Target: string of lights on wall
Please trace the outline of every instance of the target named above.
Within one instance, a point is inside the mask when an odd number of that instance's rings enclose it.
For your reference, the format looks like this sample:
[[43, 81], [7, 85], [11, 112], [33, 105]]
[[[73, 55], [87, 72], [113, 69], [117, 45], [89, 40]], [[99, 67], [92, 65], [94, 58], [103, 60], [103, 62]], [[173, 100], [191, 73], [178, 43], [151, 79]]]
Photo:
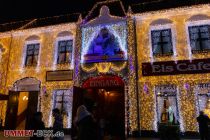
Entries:
[[[140, 102], [140, 124], [141, 130], [157, 130], [156, 115], [156, 109], [154, 109], [156, 105], [155, 100], [155, 92], [153, 88], [157, 85], [166, 84], [168, 83], [177, 85], [178, 91], [177, 96], [178, 102], [177, 100], [180, 117], [180, 129], [182, 132], [191, 131], [198, 131], [198, 127], [197, 125], [196, 118], [198, 114], [197, 111], [198, 105], [195, 96], [194, 88], [197, 84], [202, 83], [209, 83], [209, 74], [183, 74], [179, 75], [159, 76], [142, 76], [142, 67], [143, 66], [139, 65], [138, 74], [139, 72], [139, 84], [140, 90], [139, 94]], [[199, 5], [187, 7], [164, 10], [151, 12], [140, 13], [135, 15], [136, 19], [137, 41], [137, 50], [138, 62], [151, 62], [152, 60], [149, 48], [151, 48], [149, 41], [150, 36], [148, 36], [150, 25], [154, 20], [162, 19], [163, 16], [166, 20], [171, 20], [173, 24], [173, 27], [176, 31], [176, 54], [175, 59], [173, 56], [169, 57], [160, 57], [156, 58], [156, 61], [161, 61], [186, 60], [190, 60], [190, 58], [197, 59], [210, 58], [210, 53], [200, 54], [192, 54], [192, 57], [189, 57], [189, 53], [188, 48], [189, 44], [187, 32], [188, 21], [192, 16], [201, 14], [209, 16], [208, 7], [209, 9], [210, 5], [206, 5]], [[206, 24], [206, 20], [196, 21], [200, 23]]]
[[[150, 23], [154, 20], [164, 17], [172, 21], [177, 32], [176, 45], [176, 56], [172, 57], [160, 57], [156, 59], [159, 61], [166, 61], [181, 60], [195, 58], [210, 58], [210, 53], [193, 55], [188, 54], [189, 49], [185, 49], [189, 44], [186, 34], [186, 29], [185, 22], [193, 15], [202, 13], [207, 15], [210, 5], [199, 5], [182, 8], [179, 8], [154, 12], [149, 12], [138, 14], [130, 15], [136, 17], [136, 32], [137, 36], [135, 36], [133, 20], [130, 17], [127, 22], [127, 33], [116, 25], [112, 27], [108, 27], [115, 35], [120, 34], [118, 37], [127, 34], [128, 38], [123, 38], [121, 42], [124, 47], [127, 39], [128, 47], [128, 55], [127, 53], [128, 62], [124, 62], [119, 65], [115, 65], [114, 63], [106, 63], [86, 65], [80, 65], [81, 56], [80, 51], [83, 42], [88, 44], [88, 40], [92, 40], [88, 33], [97, 32], [102, 28], [99, 26], [93, 29], [89, 29], [86, 34], [82, 34], [81, 29], [74, 24], [62, 24], [54, 26], [50, 26], [24, 30], [12, 31], [13, 37], [12, 44], [9, 31], [8, 35], [4, 33], [0, 34], [0, 41], [5, 49], [4, 56], [2, 62], [10, 61], [8, 72], [7, 80], [5, 88], [0, 88], [0, 92], [7, 93], [16, 81], [25, 77], [35, 77], [42, 82], [41, 87], [46, 87], [46, 92], [49, 96], [41, 96], [41, 110], [43, 113], [43, 120], [47, 123], [46, 125], [50, 127], [52, 123], [52, 119], [50, 110], [52, 109], [52, 94], [55, 89], [72, 89], [73, 86], [80, 86], [81, 84], [80, 69], [90, 73], [97, 70], [100, 72], [108, 73], [110, 69], [116, 72], [123, 70], [127, 65], [129, 70], [127, 82], [125, 102], [126, 114], [126, 125], [131, 131], [138, 130], [138, 115], [140, 116], [140, 130], [157, 130], [155, 92], [154, 88], [156, 85], [167, 84], [169, 83], [177, 86], [177, 90], [178, 107], [180, 114], [180, 128], [182, 132], [187, 131], [197, 131], [198, 129], [196, 119], [198, 107], [196, 100], [195, 91], [194, 87], [200, 83], [209, 83], [210, 79], [210, 74], [202, 74], [188, 75], [188, 74], [169, 76], [159, 76], [143, 77], [141, 73], [143, 69], [139, 63], [138, 71], [136, 71], [135, 52], [135, 38], [137, 39], [137, 50], [138, 62], [149, 62], [153, 61], [150, 55], [149, 35]], [[53, 56], [54, 47], [53, 43], [58, 33], [67, 30], [71, 30], [76, 37], [75, 42], [75, 50], [74, 54], [75, 58], [74, 72], [73, 81], [59, 82], [46, 82], [45, 75], [47, 70], [53, 70], [54, 54]], [[39, 35], [43, 46], [40, 58], [40, 64], [37, 68], [31, 67], [22, 67], [22, 58], [21, 58], [24, 47], [25, 39], [32, 35]], [[137, 107], [137, 102], [136, 79], [139, 79], [139, 99], [140, 113], [138, 114]], [[0, 116], [5, 120], [6, 108], [6, 102], [0, 102], [0, 106], [3, 105], [3, 109]], [[71, 68], [69, 64], [65, 65], [59, 65], [55, 68], [58, 70], [67, 69]], [[70, 119], [65, 118], [64, 121], [65, 127], [69, 127]], [[8, 54], [8, 49], [11, 42], [12, 47], [10, 57]], [[104, 71], [102, 68], [104, 64], [108, 68]], [[139, 73], [139, 77], [136, 77], [136, 72]], [[6, 71], [6, 67], [0, 68]], [[118, 76], [123, 77], [123, 74]]]

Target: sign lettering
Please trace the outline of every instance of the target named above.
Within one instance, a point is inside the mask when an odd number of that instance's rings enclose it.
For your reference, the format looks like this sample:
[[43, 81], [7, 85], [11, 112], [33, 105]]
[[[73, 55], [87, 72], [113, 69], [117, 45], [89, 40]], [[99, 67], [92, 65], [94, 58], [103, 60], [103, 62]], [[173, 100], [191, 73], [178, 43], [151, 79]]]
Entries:
[[153, 64], [149, 63], [142, 63], [142, 75], [144, 76], [148, 76], [165, 75], [169, 75], [184, 74], [188, 74], [205, 73], [209, 73], [210, 71], [210, 59], [195, 59], [197, 60], [192, 60], [191, 62], [188, 60], [181, 60], [176, 63], [174, 61], [158, 62], [154, 62]]
[[73, 79], [73, 71], [71, 70], [60, 70], [56, 71], [47, 71], [46, 76], [46, 81], [69, 81]]
[[116, 76], [101, 76], [97, 77], [94, 77], [90, 78], [83, 83], [83, 88], [87, 88], [98, 87], [116, 87], [123, 86], [124, 84], [124, 83], [121, 78], [120, 78]]

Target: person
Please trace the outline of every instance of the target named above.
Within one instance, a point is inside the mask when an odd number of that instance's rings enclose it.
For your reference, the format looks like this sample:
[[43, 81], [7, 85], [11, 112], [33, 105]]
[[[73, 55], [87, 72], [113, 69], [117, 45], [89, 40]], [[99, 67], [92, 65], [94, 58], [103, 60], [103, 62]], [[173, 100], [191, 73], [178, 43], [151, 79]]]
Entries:
[[91, 107], [89, 103], [90, 103], [88, 99], [85, 99], [85, 103], [84, 104], [79, 106], [77, 109], [76, 118], [76, 122], [78, 129], [78, 140], [96, 140], [97, 138], [95, 123], [95, 122], [94, 118], [92, 114], [89, 110], [91, 110]]
[[[42, 120], [42, 116], [43, 118], [42, 112], [38, 112], [34, 113], [32, 121], [30, 127], [31, 130], [34, 130], [34, 133], [37, 133], [37, 130], [44, 130], [45, 128], [44, 122]], [[35, 135], [32, 137], [30, 137], [30, 140], [44, 140], [44, 139], [43, 135], [42, 137], [39, 137]]]
[[99, 123], [99, 140], [103, 140], [105, 135], [105, 131], [106, 121], [104, 118], [100, 118]]
[[53, 137], [53, 140], [63, 140], [63, 135], [62, 137], [63, 131], [63, 119], [59, 109], [58, 108], [54, 108], [56, 109], [53, 109], [52, 113], [54, 118], [53, 129], [53, 134], [57, 134], [60, 136]]
[[209, 117], [205, 115], [203, 111], [200, 111], [200, 113], [198, 117], [197, 116], [197, 120], [199, 125], [199, 131], [201, 139], [202, 140], [208, 140], [208, 127]]

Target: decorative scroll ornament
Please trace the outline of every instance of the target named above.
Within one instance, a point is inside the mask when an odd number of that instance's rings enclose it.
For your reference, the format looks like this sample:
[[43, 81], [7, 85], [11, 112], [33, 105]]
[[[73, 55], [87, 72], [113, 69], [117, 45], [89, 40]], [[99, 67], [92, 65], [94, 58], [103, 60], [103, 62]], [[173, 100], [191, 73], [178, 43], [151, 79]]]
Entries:
[[100, 62], [102, 63], [98, 63], [96, 64], [97, 70], [101, 73], [107, 73], [110, 69], [112, 64], [110, 63], [112, 62]]

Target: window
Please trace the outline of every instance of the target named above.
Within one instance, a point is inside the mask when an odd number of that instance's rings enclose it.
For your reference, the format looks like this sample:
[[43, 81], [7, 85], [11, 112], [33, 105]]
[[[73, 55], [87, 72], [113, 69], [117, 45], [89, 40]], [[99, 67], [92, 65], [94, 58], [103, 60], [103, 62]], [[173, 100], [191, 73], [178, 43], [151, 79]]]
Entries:
[[70, 63], [72, 58], [72, 52], [73, 40], [61, 40], [63, 41], [59, 41], [58, 44], [58, 54], [57, 63], [60, 64], [66, 63]]
[[[52, 109], [57, 108], [60, 110], [63, 116], [64, 126], [64, 128], [71, 128], [72, 122], [72, 114], [73, 98], [73, 89], [58, 89], [53, 91], [53, 96], [52, 105], [53, 103]], [[50, 120], [49, 118], [50, 122], [51, 124], [52, 122], [51, 118]], [[52, 116], [51, 114], [50, 117]]]
[[189, 31], [190, 44], [192, 52], [193, 53], [197, 53], [210, 51], [210, 25], [202, 25], [198, 26], [192, 26], [188, 27]]
[[172, 55], [173, 53], [172, 37], [171, 33], [171, 29], [165, 29], [163, 30], [155, 30], [151, 31], [152, 48], [153, 56], [157, 56]]
[[177, 124], [179, 123], [179, 114], [178, 110], [177, 95], [177, 87], [174, 85], [159, 85], [155, 86], [156, 99], [157, 113], [157, 117], [158, 123], [162, 123]]
[[197, 85], [196, 85], [194, 90], [196, 91], [197, 99], [197, 114], [199, 114], [199, 111], [204, 111], [204, 113], [210, 117], [210, 83], [201, 83]]
[[62, 89], [58, 90], [55, 90], [54, 93], [54, 99], [53, 108], [59, 108], [57, 109], [61, 110], [62, 114], [66, 114], [67, 116], [71, 113], [72, 105], [72, 100], [73, 96], [71, 90], [65, 89], [62, 90]]
[[38, 58], [40, 45], [41, 44], [38, 43], [34, 44], [28, 44], [27, 47], [26, 53], [25, 66], [36, 66], [38, 62]]

